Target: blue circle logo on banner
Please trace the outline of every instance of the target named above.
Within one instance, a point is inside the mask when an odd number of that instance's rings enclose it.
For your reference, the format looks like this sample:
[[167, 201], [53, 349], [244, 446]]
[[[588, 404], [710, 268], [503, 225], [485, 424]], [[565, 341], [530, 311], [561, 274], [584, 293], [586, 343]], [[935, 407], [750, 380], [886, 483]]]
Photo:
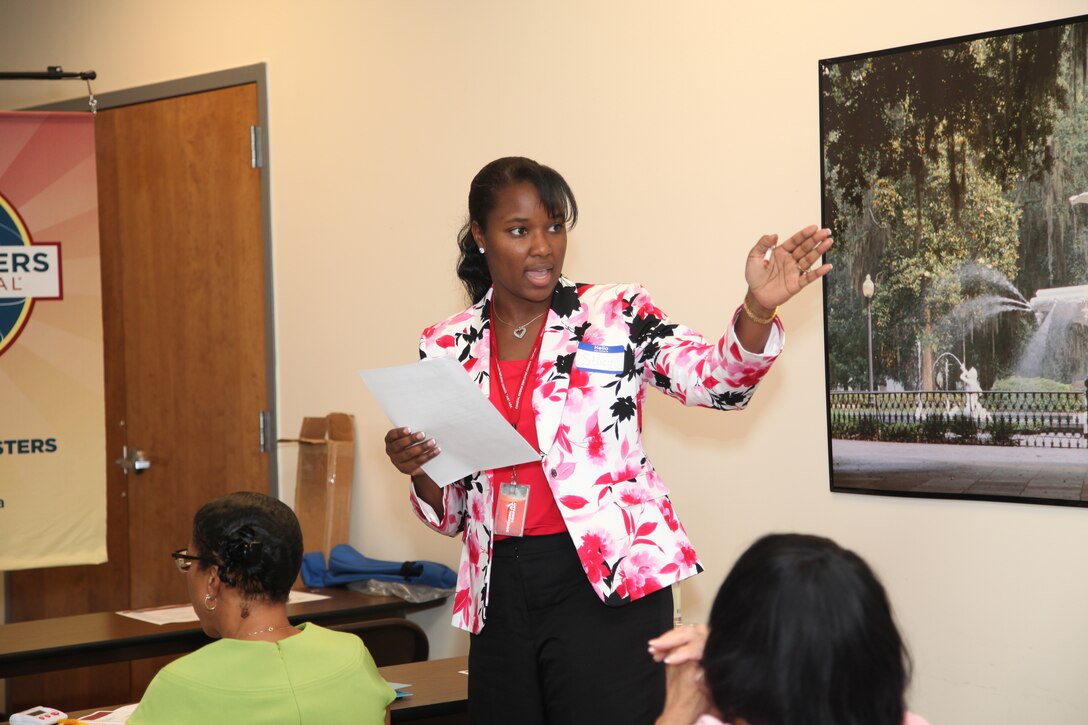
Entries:
[[4, 196], [0, 194], [0, 356], [9, 350], [29, 321], [36, 299], [61, 299], [60, 243], [34, 243], [26, 226], [15, 208]]
[[[33, 305], [33, 298], [23, 295], [17, 274], [12, 271], [15, 251], [28, 251], [32, 243], [28, 232], [17, 212], [7, 199], [0, 195], [0, 355], [7, 351], [24, 328], [30, 316]], [[26, 247], [26, 250], [12, 249]]]

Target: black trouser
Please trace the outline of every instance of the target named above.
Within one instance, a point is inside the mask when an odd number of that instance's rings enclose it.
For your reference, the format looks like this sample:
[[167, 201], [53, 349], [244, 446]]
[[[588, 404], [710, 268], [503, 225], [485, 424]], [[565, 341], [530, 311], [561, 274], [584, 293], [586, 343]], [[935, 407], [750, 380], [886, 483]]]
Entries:
[[469, 712], [472, 725], [500, 724], [535, 725], [575, 725], [579, 723], [652, 723], [663, 709], [665, 689], [664, 666], [654, 663], [647, 651], [647, 641], [671, 628], [673, 613], [672, 591], [669, 587], [620, 607], [607, 607], [591, 588], [568, 533], [545, 536], [505, 539], [495, 545], [485, 626], [480, 634], [472, 636], [469, 657]]

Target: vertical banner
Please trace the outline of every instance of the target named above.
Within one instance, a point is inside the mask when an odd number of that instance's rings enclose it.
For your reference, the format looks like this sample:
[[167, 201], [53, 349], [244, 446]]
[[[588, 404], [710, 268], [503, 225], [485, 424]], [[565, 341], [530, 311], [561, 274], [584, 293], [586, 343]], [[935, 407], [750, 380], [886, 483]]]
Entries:
[[94, 128], [94, 117], [85, 113], [0, 113], [0, 571], [77, 564], [100, 563], [106, 561], [106, 487], [103, 337]]

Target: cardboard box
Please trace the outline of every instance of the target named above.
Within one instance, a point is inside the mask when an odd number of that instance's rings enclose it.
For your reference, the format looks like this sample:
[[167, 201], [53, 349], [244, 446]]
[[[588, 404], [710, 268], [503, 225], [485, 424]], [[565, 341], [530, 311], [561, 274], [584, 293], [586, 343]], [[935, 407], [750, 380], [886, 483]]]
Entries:
[[323, 417], [305, 417], [300, 432], [296, 490], [294, 508], [302, 529], [304, 552], [321, 551], [327, 561], [331, 550], [335, 545], [349, 543], [349, 536], [355, 440], [353, 416], [342, 413], [331, 413]]

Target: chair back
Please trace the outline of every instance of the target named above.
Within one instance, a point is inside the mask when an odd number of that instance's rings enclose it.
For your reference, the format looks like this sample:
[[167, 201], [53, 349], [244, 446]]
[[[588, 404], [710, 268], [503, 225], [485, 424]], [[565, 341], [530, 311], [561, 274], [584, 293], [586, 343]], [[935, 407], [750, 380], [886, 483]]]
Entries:
[[385, 618], [326, 626], [331, 630], [351, 633], [360, 637], [379, 667], [427, 660], [429, 655], [429, 644], [426, 634], [419, 625], [405, 618]]

